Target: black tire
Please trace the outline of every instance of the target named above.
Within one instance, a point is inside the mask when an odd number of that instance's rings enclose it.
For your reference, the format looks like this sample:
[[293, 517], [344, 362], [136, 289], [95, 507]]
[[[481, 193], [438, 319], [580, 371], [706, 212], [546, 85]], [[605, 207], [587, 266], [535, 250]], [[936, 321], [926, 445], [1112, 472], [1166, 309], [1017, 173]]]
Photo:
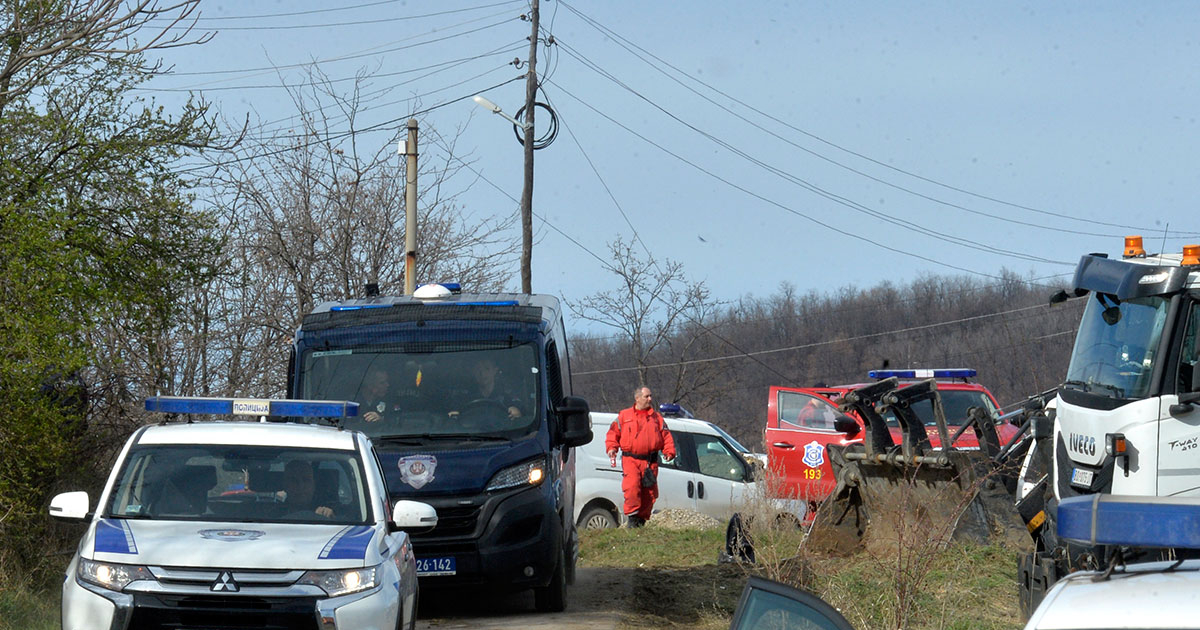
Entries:
[[547, 586], [534, 589], [536, 611], [542, 612], [561, 612], [566, 609], [567, 595], [567, 590], [565, 566], [566, 559], [561, 552], [550, 582]]
[[613, 513], [603, 507], [593, 506], [584, 510], [580, 517], [579, 523], [579, 527], [583, 529], [597, 529], [614, 528], [618, 527], [618, 522]]

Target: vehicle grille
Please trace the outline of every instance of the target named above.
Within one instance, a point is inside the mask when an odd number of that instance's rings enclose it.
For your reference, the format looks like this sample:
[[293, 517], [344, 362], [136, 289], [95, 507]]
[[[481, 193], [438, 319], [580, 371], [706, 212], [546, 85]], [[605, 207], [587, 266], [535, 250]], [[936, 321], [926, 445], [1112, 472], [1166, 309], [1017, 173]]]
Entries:
[[129, 626], [129, 630], [181, 630], [197, 628], [208, 630], [318, 630], [315, 598], [309, 597], [280, 598], [180, 595], [139, 594], [135, 596], [134, 609]]
[[435, 506], [438, 516], [437, 526], [430, 532], [413, 536], [415, 540], [431, 538], [471, 536], [475, 531], [480, 512], [480, 506]]

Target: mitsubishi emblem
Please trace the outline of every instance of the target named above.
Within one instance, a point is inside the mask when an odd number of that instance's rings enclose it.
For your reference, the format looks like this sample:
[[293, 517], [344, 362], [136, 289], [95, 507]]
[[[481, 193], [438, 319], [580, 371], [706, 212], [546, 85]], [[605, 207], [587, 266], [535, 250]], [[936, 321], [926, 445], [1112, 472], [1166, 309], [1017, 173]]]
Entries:
[[235, 582], [230, 571], [222, 571], [210, 589], [215, 592], [239, 592], [239, 587], [236, 581]]

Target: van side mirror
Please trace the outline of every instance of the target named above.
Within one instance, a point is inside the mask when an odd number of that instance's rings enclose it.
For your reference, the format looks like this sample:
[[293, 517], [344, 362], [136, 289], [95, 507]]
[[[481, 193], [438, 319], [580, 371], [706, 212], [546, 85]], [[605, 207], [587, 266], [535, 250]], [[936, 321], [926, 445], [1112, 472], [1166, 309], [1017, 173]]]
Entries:
[[861, 428], [858, 422], [849, 416], [840, 414], [835, 418], [834, 425], [834, 429], [839, 432], [844, 433], [849, 440], [860, 434]]
[[395, 503], [392, 512], [392, 520], [389, 528], [393, 531], [404, 531], [411, 535], [425, 533], [433, 530], [439, 521], [435, 508], [426, 503], [407, 500], [401, 500]]
[[568, 395], [556, 409], [561, 421], [562, 427], [560, 438], [562, 444], [569, 447], [577, 447], [591, 442], [593, 436], [588, 403], [584, 399]]

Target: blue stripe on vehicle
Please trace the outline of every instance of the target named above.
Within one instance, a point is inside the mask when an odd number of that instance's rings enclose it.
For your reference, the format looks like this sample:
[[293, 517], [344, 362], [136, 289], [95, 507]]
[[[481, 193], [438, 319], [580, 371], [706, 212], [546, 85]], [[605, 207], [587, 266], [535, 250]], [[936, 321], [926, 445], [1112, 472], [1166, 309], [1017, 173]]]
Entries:
[[102, 518], [97, 524], [95, 532], [94, 547], [95, 552], [119, 553], [124, 554], [137, 554], [137, 548], [132, 534], [127, 523], [123, 521], [114, 522]]
[[367, 526], [350, 526], [337, 533], [325, 546], [319, 555], [319, 559], [363, 559], [374, 533], [374, 528]]

